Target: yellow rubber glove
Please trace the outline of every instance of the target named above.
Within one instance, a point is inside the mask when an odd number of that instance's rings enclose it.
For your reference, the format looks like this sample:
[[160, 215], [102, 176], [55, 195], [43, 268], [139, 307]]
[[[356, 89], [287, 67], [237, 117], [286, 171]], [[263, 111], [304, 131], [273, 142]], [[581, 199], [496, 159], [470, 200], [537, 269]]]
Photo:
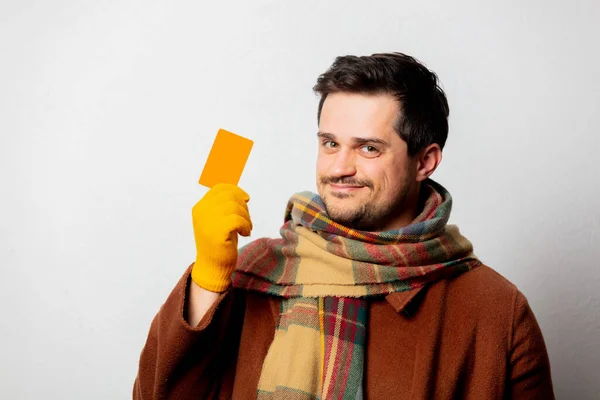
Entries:
[[247, 203], [250, 199], [247, 193], [235, 185], [227, 184], [217, 184], [211, 188], [193, 208], [192, 213], [197, 255], [191, 274], [192, 280], [201, 287], [207, 290], [215, 292], [224, 292], [231, 283], [231, 276], [236, 266], [238, 254], [238, 233], [244, 236], [249, 236], [252, 229]]

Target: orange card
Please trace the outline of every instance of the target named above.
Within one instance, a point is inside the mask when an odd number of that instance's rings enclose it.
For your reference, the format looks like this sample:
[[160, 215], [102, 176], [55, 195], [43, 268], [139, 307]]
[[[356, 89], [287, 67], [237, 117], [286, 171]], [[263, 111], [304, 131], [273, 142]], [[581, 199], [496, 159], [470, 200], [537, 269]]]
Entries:
[[199, 180], [199, 184], [210, 188], [219, 183], [227, 183], [237, 185], [241, 176], [254, 142], [248, 139], [223, 129], [219, 129]]

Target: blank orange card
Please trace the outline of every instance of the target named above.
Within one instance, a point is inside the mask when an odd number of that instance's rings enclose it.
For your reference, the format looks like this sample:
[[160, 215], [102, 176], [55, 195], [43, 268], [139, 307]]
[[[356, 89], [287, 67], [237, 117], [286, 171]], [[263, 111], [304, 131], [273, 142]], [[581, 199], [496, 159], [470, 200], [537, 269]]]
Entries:
[[254, 142], [248, 139], [223, 129], [219, 129], [199, 180], [199, 184], [210, 188], [219, 183], [227, 183], [237, 185], [241, 176]]

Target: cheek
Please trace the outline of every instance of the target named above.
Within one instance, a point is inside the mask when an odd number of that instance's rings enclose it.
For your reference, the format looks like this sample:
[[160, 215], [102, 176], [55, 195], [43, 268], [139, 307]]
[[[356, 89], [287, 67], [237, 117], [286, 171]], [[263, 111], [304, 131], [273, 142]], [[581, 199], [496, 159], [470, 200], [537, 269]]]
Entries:
[[397, 196], [400, 193], [404, 192], [408, 183], [410, 180], [410, 170], [408, 165], [401, 164], [403, 165], [395, 165], [391, 168], [397, 173], [388, 174], [387, 179], [387, 189], [389, 192], [391, 197]]
[[323, 155], [319, 154], [317, 158], [317, 159], [316, 167], [317, 175], [325, 175], [327, 174], [328, 166], [327, 157]]
[[373, 183], [375, 191], [385, 195], [385, 193], [391, 192], [395, 192], [401, 188], [403, 180], [403, 176], [407, 173], [406, 169], [399, 165], [388, 163], [383, 164], [367, 164], [363, 166], [363, 176], [368, 179]]
[[380, 191], [385, 190], [389, 183], [385, 172], [385, 168], [382, 168], [382, 166], [375, 163], [364, 163], [359, 170], [359, 176], [366, 179], [370, 180], [372, 184], [375, 191]]

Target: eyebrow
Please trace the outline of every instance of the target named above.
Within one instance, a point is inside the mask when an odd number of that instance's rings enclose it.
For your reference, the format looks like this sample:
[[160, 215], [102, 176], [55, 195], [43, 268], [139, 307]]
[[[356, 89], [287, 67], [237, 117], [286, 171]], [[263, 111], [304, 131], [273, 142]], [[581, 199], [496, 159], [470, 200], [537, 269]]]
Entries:
[[[352, 141], [357, 144], [363, 144], [372, 143], [381, 145], [385, 147], [390, 147], [390, 144], [386, 141], [378, 138], [368, 137], [351, 137]], [[336, 138], [334, 134], [320, 131], [317, 133], [317, 137], [330, 140], [335, 141]]]

